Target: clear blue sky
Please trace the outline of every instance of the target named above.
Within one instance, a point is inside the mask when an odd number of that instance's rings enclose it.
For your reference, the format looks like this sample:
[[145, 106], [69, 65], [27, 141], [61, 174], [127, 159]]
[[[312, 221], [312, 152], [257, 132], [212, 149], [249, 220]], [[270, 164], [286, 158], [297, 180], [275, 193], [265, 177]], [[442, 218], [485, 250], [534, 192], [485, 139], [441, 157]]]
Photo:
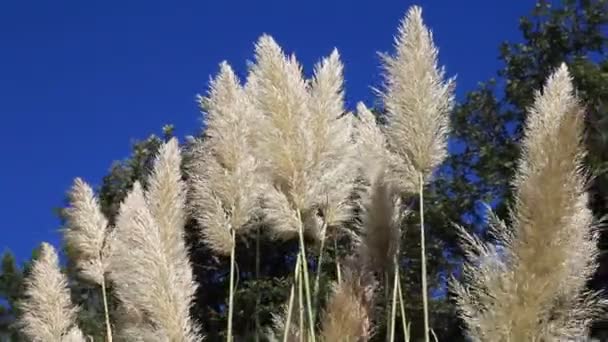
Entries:
[[315, 61], [337, 47], [341, 53], [345, 66], [347, 98], [351, 105], [359, 100], [373, 101], [371, 87], [379, 84], [377, 51], [388, 51], [399, 20], [410, 5], [419, 4], [440, 48], [440, 58], [449, 75], [458, 75], [458, 96], [474, 88], [477, 83], [492, 77], [500, 65], [497, 59], [499, 42], [519, 39], [518, 18], [534, 7], [534, 1], [488, 0], [433, 1], [284, 0], [112, 1], [44, 1], [1, 0], [0, 5], [0, 136], [0, 250], [11, 249], [22, 262], [37, 244], [44, 240], [59, 244], [59, 223], [52, 210], [62, 204], [66, 192], [74, 177], [82, 177], [97, 186], [113, 160], [127, 157], [131, 140], [159, 132], [162, 124], [175, 123], [179, 137], [196, 132], [200, 123], [200, 115], [194, 101], [195, 95], [203, 91], [210, 76], [216, 72], [218, 63], [225, 59], [242, 75], [246, 69], [245, 61], [252, 58], [253, 43], [260, 34], [269, 33], [289, 52], [295, 52], [309, 73]]

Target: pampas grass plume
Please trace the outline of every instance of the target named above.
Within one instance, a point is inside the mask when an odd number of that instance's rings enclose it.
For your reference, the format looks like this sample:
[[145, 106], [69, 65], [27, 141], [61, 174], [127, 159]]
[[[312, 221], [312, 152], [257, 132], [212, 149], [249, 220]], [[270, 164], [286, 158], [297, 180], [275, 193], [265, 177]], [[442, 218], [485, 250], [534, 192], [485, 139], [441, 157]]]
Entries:
[[58, 257], [53, 247], [44, 242], [41, 246], [39, 258], [34, 262], [29, 276], [26, 281], [25, 299], [19, 304], [23, 314], [20, 321], [21, 331], [29, 340], [36, 342], [62, 342], [68, 335], [74, 341], [85, 341], [76, 338], [82, 335], [76, 325], [77, 309], [71, 302], [67, 279], [64, 274], [60, 271]]

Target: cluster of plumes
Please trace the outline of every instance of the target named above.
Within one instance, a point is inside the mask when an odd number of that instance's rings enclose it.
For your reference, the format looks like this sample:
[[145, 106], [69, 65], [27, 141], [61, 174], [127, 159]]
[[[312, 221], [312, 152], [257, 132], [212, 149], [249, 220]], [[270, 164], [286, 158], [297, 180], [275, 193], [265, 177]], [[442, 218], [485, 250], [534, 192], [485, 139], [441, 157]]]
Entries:
[[[320, 337], [325, 341], [343, 340], [360, 341], [368, 340], [372, 332], [370, 309], [373, 305], [373, 289], [377, 287], [373, 275], [391, 271], [398, 254], [402, 221], [407, 212], [402, 203], [402, 195], [410, 195], [418, 190], [419, 180], [428, 181], [432, 172], [442, 161], [446, 154], [446, 136], [448, 129], [448, 116], [453, 103], [451, 81], [443, 82], [443, 71], [437, 68], [437, 51], [432, 42], [431, 35], [422, 22], [420, 9], [414, 6], [408, 13], [401, 26], [396, 42], [396, 57], [385, 56], [386, 83], [383, 97], [387, 113], [387, 122], [384, 126], [378, 123], [374, 114], [361, 103], [357, 106], [357, 116], [353, 124], [353, 141], [357, 160], [351, 160], [350, 168], [356, 170], [360, 182], [357, 186], [361, 216], [362, 236], [354, 257], [346, 268], [343, 281], [335, 284], [326, 308], [324, 323]], [[298, 132], [300, 121], [286, 122], [294, 125], [293, 131]], [[331, 57], [321, 64], [327, 68], [333, 64]], [[291, 157], [289, 150], [285, 147], [285, 155]], [[321, 74], [322, 67], [317, 69], [317, 75]], [[280, 195], [290, 193], [283, 190]]]
[[84, 338], [76, 323], [76, 318], [78, 310], [72, 303], [67, 278], [59, 268], [58, 257], [53, 247], [44, 242], [41, 247], [39, 256], [32, 266], [31, 273], [27, 280], [26, 285], [25, 297], [20, 307], [23, 311], [20, 324], [22, 333], [30, 340], [36, 342], [85, 342]]
[[203, 239], [219, 254], [228, 254], [232, 245], [230, 231], [245, 232], [260, 215], [271, 227], [275, 237], [286, 239], [293, 238], [302, 226], [310, 237], [320, 240], [324, 226], [335, 227], [351, 216], [351, 198], [358, 170], [352, 167], [355, 150], [352, 133], [352, 115], [344, 110], [342, 64], [336, 51], [319, 63], [311, 80], [302, 78], [302, 69], [293, 56], [287, 57], [271, 36], [262, 36], [256, 45], [255, 61], [250, 70], [246, 84], [242, 85], [228, 64], [222, 63], [219, 75], [212, 81], [208, 95], [200, 98], [206, 125], [205, 137], [193, 144], [193, 158], [188, 168], [191, 185], [192, 212], [202, 228]]
[[[219, 254], [228, 254], [233, 244], [231, 232], [245, 232], [258, 217], [270, 226], [275, 236], [288, 239], [296, 236], [301, 228], [313, 239], [322, 239], [326, 227], [338, 227], [345, 221], [352, 219], [353, 193], [361, 188], [362, 222], [364, 234], [358, 253], [358, 261], [368, 270], [383, 272], [392, 266], [399, 248], [401, 221], [406, 212], [401, 204], [401, 195], [417, 191], [420, 179], [426, 181], [445, 156], [448, 114], [452, 106], [452, 82], [443, 80], [443, 71], [437, 67], [437, 50], [433, 45], [431, 33], [423, 24], [420, 9], [413, 6], [404, 20], [397, 36], [395, 56], [384, 56], [386, 85], [382, 96], [387, 112], [388, 124], [379, 126], [375, 117], [363, 104], [359, 104], [357, 118], [344, 110], [343, 67], [336, 50], [315, 67], [312, 79], [303, 79], [302, 68], [293, 55], [288, 57], [270, 36], [262, 36], [255, 46], [255, 59], [243, 86], [227, 63], [222, 63], [219, 74], [211, 83], [208, 95], [200, 98], [206, 125], [205, 137], [194, 144], [192, 161], [188, 168], [191, 185], [192, 213], [201, 226], [203, 240]], [[354, 275], [351, 280], [338, 285], [330, 301], [336, 303], [359, 296]], [[362, 312], [347, 310], [344, 314]]]
[[566, 66], [562, 65], [549, 77], [542, 93], [537, 93], [534, 106], [529, 110], [522, 146], [522, 155], [514, 182], [515, 202], [511, 212], [512, 228], [497, 219], [491, 219], [490, 223], [496, 244], [484, 243], [464, 232], [464, 245], [469, 260], [464, 269], [464, 283], [455, 283], [454, 287], [462, 317], [468, 326], [469, 335], [476, 341], [523, 341], [574, 340], [585, 337], [590, 322], [602, 305], [597, 294], [586, 291], [586, 283], [596, 268], [597, 242], [594, 220], [588, 206], [588, 196], [585, 191], [587, 177], [582, 166], [584, 151], [582, 143], [583, 121], [583, 110], [574, 93], [572, 82]]
[[277, 236], [287, 238], [295, 236], [303, 223], [305, 232], [313, 238], [321, 238], [322, 225], [335, 226], [350, 216], [350, 196], [355, 183], [356, 171], [352, 167], [354, 152], [352, 141], [352, 116], [344, 110], [342, 64], [336, 51], [316, 66], [313, 79], [308, 81], [302, 78], [302, 69], [293, 55], [288, 58], [270, 36], [262, 36], [256, 45], [255, 62], [248, 77], [247, 91], [254, 104], [258, 117], [255, 133], [255, 153], [260, 163], [260, 171], [268, 188], [263, 204], [266, 219], [272, 225]]
[[[190, 305], [196, 289], [184, 240], [185, 206], [186, 193], [180, 170], [181, 162], [180, 150], [176, 140], [172, 139], [161, 147], [156, 158], [146, 191], [137, 181], [121, 206], [115, 227], [109, 227], [91, 188], [80, 179], [76, 180], [70, 194], [70, 207], [66, 210], [67, 226], [65, 236], [68, 250], [73, 253], [80, 276], [96, 284], [105, 284], [107, 276], [112, 285], [113, 293], [120, 302], [120, 310], [113, 315], [120, 328], [120, 337], [130, 341], [197, 341], [201, 339], [199, 329], [190, 316]], [[22, 320], [25, 335], [33, 341], [85, 341], [75, 324], [77, 309], [72, 306], [66, 279], [57, 266], [57, 255], [49, 245], [43, 244], [40, 258], [34, 263], [32, 275], [28, 279], [27, 295], [23, 303], [24, 314]]]
[[[24, 312], [22, 319], [23, 332], [27, 338], [33, 341], [49, 341], [74, 342], [85, 341], [84, 336], [76, 324], [76, 318], [78, 310], [71, 302], [67, 278], [60, 271], [56, 251], [48, 244], [43, 242], [40, 252], [40, 256], [33, 265], [32, 272], [27, 282], [26, 297], [21, 305]], [[81, 277], [95, 284], [100, 285], [104, 284], [106, 274], [110, 269], [109, 261], [110, 251], [107, 241], [109, 236], [108, 222], [100, 209], [99, 204], [91, 187], [80, 179], [76, 179], [69, 194], [70, 206], [65, 212], [67, 224], [64, 234], [67, 246], [74, 258], [76, 267]]]
[[184, 342], [200, 340], [199, 328], [190, 316], [190, 307], [196, 288], [184, 239], [185, 205], [186, 193], [180, 170], [181, 156], [177, 141], [173, 139], [160, 147], [146, 192], [137, 181], [121, 206], [117, 220], [112, 248], [110, 278], [114, 286], [114, 293], [119, 300], [128, 322], [121, 331], [130, 340], [138, 340], [145, 336], [154, 336], [154, 340], [163, 341], [180, 341]]
[[[206, 135], [192, 144], [187, 169], [189, 192], [180, 172], [181, 154], [176, 139], [161, 146], [146, 190], [137, 181], [120, 208], [115, 227], [109, 227], [90, 186], [77, 179], [70, 194], [71, 205], [67, 213], [66, 243], [75, 256], [80, 275], [96, 284], [105, 284], [106, 275], [121, 306], [120, 333], [126, 340], [187, 342], [201, 340], [199, 328], [190, 316], [190, 306], [196, 288], [184, 240], [185, 209], [200, 225], [202, 239], [213, 251], [223, 255], [234, 253], [235, 236], [264, 221], [278, 238], [292, 238], [302, 230], [311, 238], [323, 240], [326, 227], [336, 228], [353, 217], [352, 206], [360, 206], [362, 233], [354, 256], [344, 268], [343, 281], [335, 284], [325, 309], [319, 338], [324, 341], [366, 341], [371, 336], [375, 275], [390, 273], [398, 259], [402, 219], [408, 213], [401, 200], [421, 190], [446, 155], [448, 115], [453, 105], [453, 81], [444, 79], [444, 71], [437, 67], [437, 51], [430, 32], [423, 24], [420, 7], [411, 7], [404, 19], [395, 40], [395, 55], [383, 55], [385, 83], [381, 95], [386, 112], [386, 123], [380, 124], [371, 111], [359, 103], [356, 116], [344, 110], [343, 67], [336, 50], [316, 65], [312, 79], [307, 80], [294, 56], [287, 56], [270, 36], [261, 36], [255, 48], [255, 60], [243, 85], [227, 63], [221, 63], [219, 74], [211, 81], [209, 94], [199, 99], [205, 115]], [[582, 336], [600, 303], [596, 294], [585, 291], [585, 283], [594, 270], [597, 251], [593, 217], [587, 207], [586, 178], [582, 168], [582, 112], [565, 65], [550, 78], [529, 114], [523, 145], [523, 155], [515, 182], [516, 200], [512, 213], [513, 230], [497, 219], [490, 223], [498, 244], [488, 244], [464, 233], [469, 262], [464, 269], [466, 285], [455, 283], [459, 309], [473, 339], [480, 341], [518, 341], [568, 339]], [[24, 334], [33, 341], [84, 341], [75, 321], [77, 309], [72, 306], [65, 276], [59, 271], [57, 254], [45, 243], [28, 279], [22, 324]], [[296, 315], [292, 315], [289, 339], [300, 340]]]

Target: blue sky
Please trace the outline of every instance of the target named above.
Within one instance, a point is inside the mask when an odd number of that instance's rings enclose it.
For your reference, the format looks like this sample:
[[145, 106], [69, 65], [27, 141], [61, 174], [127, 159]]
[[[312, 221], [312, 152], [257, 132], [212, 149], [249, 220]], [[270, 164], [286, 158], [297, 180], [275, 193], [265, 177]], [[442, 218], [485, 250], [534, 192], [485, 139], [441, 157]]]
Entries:
[[383, 1], [331, 0], [281, 1], [260, 0], [170, 1], [34, 1], [2, 0], [0, 4], [0, 119], [2, 131], [0, 149], [0, 250], [11, 249], [22, 262], [43, 239], [59, 245], [59, 223], [52, 210], [60, 206], [74, 177], [80, 177], [97, 186], [113, 160], [127, 157], [131, 140], [159, 132], [163, 124], [173, 123], [179, 137], [196, 132], [200, 124], [200, 114], [194, 102], [195, 95], [204, 91], [210, 76], [215, 73], [219, 62], [226, 59], [242, 76], [246, 69], [246, 61], [252, 58], [253, 44], [261, 33], [269, 33], [289, 52], [295, 52], [308, 73], [319, 58], [338, 48], [345, 64], [346, 89], [349, 106], [362, 99], [370, 104], [374, 99], [370, 86], [380, 85], [377, 51], [390, 51], [394, 32], [400, 19], [411, 4], [421, 5], [426, 22], [433, 29], [441, 60], [449, 75], [457, 75], [459, 97], [493, 75], [500, 65], [497, 58], [500, 41], [519, 41], [518, 18], [531, 10], [535, 1], [487, 0], [435, 1]]

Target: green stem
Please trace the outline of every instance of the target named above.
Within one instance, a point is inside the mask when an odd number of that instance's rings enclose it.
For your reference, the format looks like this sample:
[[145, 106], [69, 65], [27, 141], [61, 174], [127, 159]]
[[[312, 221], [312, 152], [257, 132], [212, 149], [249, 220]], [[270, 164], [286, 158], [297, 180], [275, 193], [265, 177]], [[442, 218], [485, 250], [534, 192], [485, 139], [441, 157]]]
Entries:
[[230, 288], [229, 295], [228, 321], [227, 332], [227, 342], [232, 342], [232, 328], [233, 308], [234, 292], [234, 288], [235, 252], [235, 233], [234, 229], [230, 229], [231, 237], [231, 242], [230, 265], [230, 277], [229, 284]]
[[104, 311], [106, 329], [107, 337], [107, 342], [112, 342], [112, 331], [110, 322], [108, 305], [107, 294], [105, 279], [102, 279], [101, 285], [103, 301]]
[[389, 303], [390, 303], [389, 299], [390, 295], [389, 284], [389, 274], [387, 270], [385, 270], [384, 275], [384, 287], [385, 291], [384, 295], [385, 299], [385, 303], [386, 327], [385, 341], [390, 342], [390, 328], [391, 327], [390, 320], [390, 308]]
[[337, 236], [334, 236], [334, 245], [335, 255], [336, 271], [336, 275], [338, 284], [341, 284], [341, 266], [339, 260], [338, 245]]
[[392, 298], [391, 310], [390, 323], [390, 342], [393, 342], [395, 337], [396, 315], [397, 301], [397, 297], [399, 278], [399, 267], [395, 257], [394, 266], [395, 264], [394, 271], [393, 287]]
[[430, 329], [430, 333], [431, 333], [435, 342], [439, 342], [438, 338], [433, 329]]
[[256, 246], [255, 259], [256, 257], [255, 264], [255, 277], [257, 281], [258, 287], [258, 291], [256, 291], [255, 316], [255, 342], [259, 342], [260, 321], [259, 318], [260, 294], [259, 288], [260, 278], [260, 230], [259, 225], [256, 229]]
[[[306, 331], [305, 324], [305, 308], [303, 290], [302, 273], [302, 266], [300, 262], [298, 270], [299, 276], [297, 283], [298, 284], [299, 304], [299, 332], [300, 342], [304, 342], [304, 336], [305, 336], [304, 332]], [[301, 255], [298, 256], [301, 258]]]
[[314, 288], [313, 295], [315, 299], [315, 310], [318, 310], [319, 300], [319, 292], [320, 278], [322, 267], [326, 235], [327, 224], [323, 221], [321, 241], [317, 268], [316, 273]]
[[407, 323], [405, 312], [405, 307], [402, 290], [401, 282], [399, 279], [398, 286], [398, 292], [399, 298], [400, 308], [402, 323], [404, 334], [404, 342], [409, 342], [409, 329]]
[[421, 265], [422, 289], [423, 301], [424, 323], [424, 332], [425, 342], [429, 342], [429, 318], [428, 305], [427, 282], [426, 256], [425, 241], [424, 214], [424, 202], [423, 191], [424, 185], [423, 176], [421, 172], [419, 175], [419, 199], [420, 231], [421, 253]]
[[296, 263], [295, 280], [293, 285], [292, 283], [288, 305], [287, 314], [284, 330], [283, 337], [283, 342], [287, 342], [288, 340], [292, 314], [295, 295], [295, 287], [299, 280], [300, 273], [299, 268], [300, 258], [298, 254]]
[[310, 338], [312, 342], [315, 342], [314, 320], [312, 308], [309, 275], [305, 248], [304, 233], [304, 227], [300, 212], [298, 209], [297, 214], [300, 225], [299, 230], [300, 251], [302, 258], [302, 265], [301, 265], [303, 272], [304, 285], [309, 324], [310, 332]]

